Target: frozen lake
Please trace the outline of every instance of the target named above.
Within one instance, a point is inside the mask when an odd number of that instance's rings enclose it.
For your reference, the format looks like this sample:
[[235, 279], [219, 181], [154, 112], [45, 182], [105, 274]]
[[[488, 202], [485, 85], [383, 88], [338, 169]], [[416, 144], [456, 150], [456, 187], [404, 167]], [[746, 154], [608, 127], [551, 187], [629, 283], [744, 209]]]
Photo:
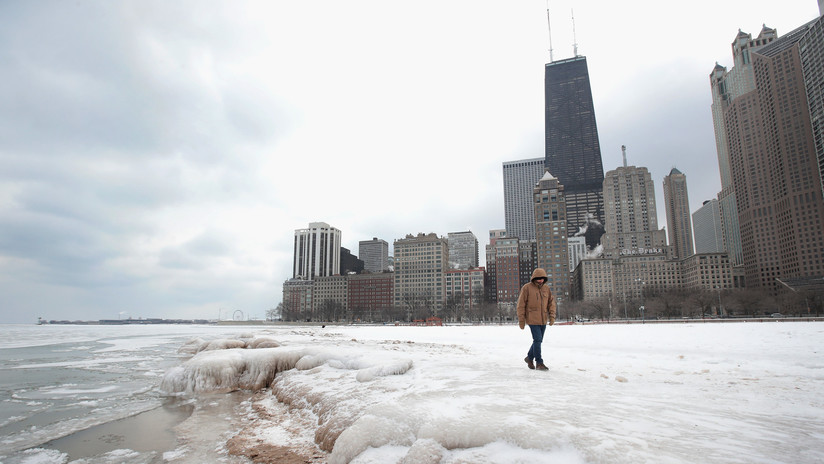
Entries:
[[[529, 371], [523, 361], [530, 342], [528, 333], [515, 326], [398, 327], [394, 326], [260, 327], [156, 326], [147, 327], [71, 326], [0, 326], [0, 386], [4, 397], [0, 422], [0, 462], [32, 462], [204, 462], [249, 463], [242, 455], [273, 453], [320, 462], [383, 463], [387, 462], [482, 463], [558, 462], [563, 463], [824, 462], [824, 356], [820, 349], [824, 331], [822, 322], [554, 326], [548, 329], [543, 351], [550, 372]], [[72, 432], [157, 408], [169, 400], [193, 413], [173, 428], [174, 441], [153, 451], [114, 446], [91, 456], [72, 456], [63, 446], [45, 450], [37, 446]]]

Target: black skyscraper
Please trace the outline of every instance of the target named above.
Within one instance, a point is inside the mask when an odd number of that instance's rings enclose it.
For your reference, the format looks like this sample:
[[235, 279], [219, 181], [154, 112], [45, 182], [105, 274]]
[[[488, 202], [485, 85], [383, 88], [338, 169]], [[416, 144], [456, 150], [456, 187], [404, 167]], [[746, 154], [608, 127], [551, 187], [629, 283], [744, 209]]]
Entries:
[[582, 56], [547, 63], [545, 69], [545, 108], [546, 166], [565, 188], [568, 228], [570, 235], [585, 235], [587, 246], [592, 249], [599, 244], [603, 229], [603, 185], [604, 175], [586, 58]]

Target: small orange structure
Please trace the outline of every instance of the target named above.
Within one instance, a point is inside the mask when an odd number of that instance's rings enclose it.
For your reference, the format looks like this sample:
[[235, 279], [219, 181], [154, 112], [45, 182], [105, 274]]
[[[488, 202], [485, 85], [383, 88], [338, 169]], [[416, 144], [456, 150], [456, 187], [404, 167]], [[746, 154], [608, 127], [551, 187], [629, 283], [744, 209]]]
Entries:
[[424, 320], [420, 319], [416, 319], [412, 321], [411, 325], [420, 326], [443, 326], [442, 319], [438, 317], [429, 317]]

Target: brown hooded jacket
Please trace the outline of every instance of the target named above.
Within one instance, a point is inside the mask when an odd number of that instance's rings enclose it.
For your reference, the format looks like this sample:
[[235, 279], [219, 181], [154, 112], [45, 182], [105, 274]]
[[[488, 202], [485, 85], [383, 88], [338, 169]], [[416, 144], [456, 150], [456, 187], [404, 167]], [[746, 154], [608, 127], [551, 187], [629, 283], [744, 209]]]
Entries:
[[524, 329], [524, 324], [533, 325], [544, 325], [553, 323], [556, 315], [556, 304], [555, 299], [549, 287], [546, 283], [540, 284], [535, 281], [538, 278], [547, 278], [547, 274], [545, 270], [541, 268], [537, 268], [533, 272], [530, 283], [525, 284], [521, 289], [517, 306], [517, 313], [520, 327]]

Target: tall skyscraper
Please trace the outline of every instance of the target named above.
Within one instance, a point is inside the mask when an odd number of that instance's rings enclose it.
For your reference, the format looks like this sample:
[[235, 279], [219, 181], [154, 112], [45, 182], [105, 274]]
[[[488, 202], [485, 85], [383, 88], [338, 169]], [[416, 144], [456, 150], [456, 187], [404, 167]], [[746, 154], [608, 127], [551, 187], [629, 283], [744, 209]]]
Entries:
[[353, 273], [357, 274], [362, 272], [365, 266], [363, 260], [352, 254], [350, 250], [344, 247], [341, 247], [340, 254], [340, 265], [339, 274], [342, 275]]
[[533, 190], [533, 199], [536, 229], [537, 253], [537, 266], [545, 269], [548, 275], [548, 282], [557, 302], [567, 301], [569, 294], [569, 275], [568, 244], [565, 195], [565, 187], [547, 170]]
[[[547, 63], [545, 67], [545, 165], [564, 187], [566, 202], [566, 216], [572, 236], [594, 219], [603, 224], [603, 197], [602, 186], [604, 174], [586, 57], [576, 56], [572, 58]], [[587, 247], [593, 248], [599, 245], [601, 232], [587, 234]]]
[[473, 269], [478, 267], [479, 263], [479, 258], [478, 241], [475, 235], [469, 230], [464, 232], [452, 232], [448, 233], [447, 237], [449, 249], [449, 267], [453, 269]]
[[694, 254], [690, 213], [686, 176], [674, 167], [669, 174], [664, 177], [664, 192], [669, 242], [675, 258], [684, 259]]
[[384, 240], [374, 237], [370, 240], [359, 241], [359, 257], [364, 263], [364, 269], [373, 273], [381, 272], [387, 270], [389, 266], [388, 261], [388, 243]]
[[695, 211], [692, 216], [695, 246], [695, 254], [724, 252], [723, 233], [721, 223], [721, 217], [719, 203], [718, 199], [712, 199], [704, 202], [701, 208]]
[[[820, 85], [824, 77], [821, 73], [821, 69], [824, 69], [824, 21], [820, 19], [814, 22], [799, 41], [799, 49], [801, 57], [802, 69], [811, 119], [813, 136], [818, 163], [820, 180], [822, 187], [822, 192], [824, 196], [824, 86]], [[820, 13], [824, 18], [824, 0], [819, 0], [819, 7]]]
[[666, 246], [666, 231], [658, 229], [654, 184], [646, 167], [624, 166], [608, 171], [603, 182], [603, 187], [605, 202], [605, 235], [601, 238], [605, 256], [616, 257], [622, 254], [645, 254], [652, 250], [659, 254]]
[[722, 190], [717, 195], [722, 224], [724, 247], [728, 253], [733, 266], [742, 266], [743, 262], [737, 202], [732, 177], [727, 142], [727, 136], [724, 119], [724, 114], [729, 105], [739, 97], [753, 90], [755, 85], [752, 63], [752, 53], [772, 42], [778, 35], [775, 29], [768, 28], [765, 24], [755, 40], [750, 34], [739, 31], [731, 45], [734, 62], [733, 68], [728, 71], [726, 67], [717, 64], [710, 75], [710, 81], [712, 96], [712, 103], [711, 107]]
[[309, 223], [309, 228], [295, 230], [294, 247], [293, 278], [310, 280], [320, 276], [331, 276], [340, 273], [341, 237], [341, 231], [323, 222]]
[[505, 225], [507, 237], [516, 237], [522, 240], [535, 240], [535, 227], [532, 195], [534, 186], [543, 175], [546, 161], [545, 157], [515, 161], [503, 162], [504, 203], [505, 211]]
[[820, 59], [824, 42], [820, 40], [823, 17], [819, 17], [752, 53], [754, 89], [732, 101], [723, 113], [731, 171], [738, 207], [746, 285], [778, 290], [780, 284], [775, 280], [824, 276], [824, 237], [822, 233], [824, 213], [820, 168], [813, 132], [809, 95], [816, 94], [816, 88], [807, 93], [804, 82], [811, 82], [820, 89], [824, 68]]

